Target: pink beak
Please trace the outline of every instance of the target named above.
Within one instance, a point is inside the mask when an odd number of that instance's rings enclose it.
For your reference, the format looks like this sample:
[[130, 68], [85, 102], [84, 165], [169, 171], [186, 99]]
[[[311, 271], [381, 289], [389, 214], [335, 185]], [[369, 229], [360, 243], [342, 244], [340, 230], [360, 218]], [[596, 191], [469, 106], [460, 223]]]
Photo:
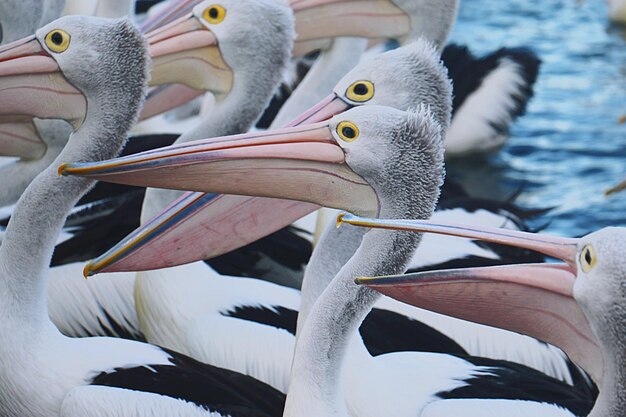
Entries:
[[[139, 228], [108, 252], [123, 254], [108, 262], [107, 267], [100, 270], [104, 272], [149, 270], [185, 264], [218, 256], [246, 245], [270, 234], [284, 227], [319, 208], [316, 204], [271, 198], [189, 192], [172, 204], [162, 213]], [[324, 121], [348, 109], [349, 105], [333, 93], [289, 124], [290, 127]]]
[[[374, 189], [346, 165], [344, 152], [334, 139], [328, 122], [273, 131], [204, 140], [159, 149], [99, 163], [64, 164], [58, 171], [64, 175], [78, 175], [116, 183], [183, 190], [199, 190], [207, 192], [288, 199], [310, 204], [300, 205], [292, 204], [288, 211], [302, 215], [314, 209], [316, 204], [377, 213], [378, 201]], [[223, 217], [217, 216], [205, 232], [193, 234], [202, 237], [209, 247], [221, 251], [226, 247], [250, 242], [249, 234], [259, 234], [255, 227], [261, 224], [266, 215], [274, 221], [261, 227], [262, 232], [282, 226], [283, 212], [267, 211], [274, 206], [272, 201], [258, 202], [253, 208], [263, 207], [264, 216], [244, 215], [247, 206], [240, 206], [242, 199], [235, 199], [233, 204], [224, 196], [215, 199], [207, 196], [206, 200], [217, 201]], [[102, 257], [88, 265], [86, 272], [92, 274], [102, 271], [137, 269], [137, 260], [120, 265], [122, 259], [149, 240], [157, 238], [161, 230], [177, 220], [177, 215], [166, 214], [150, 222], [150, 227], [134, 233]], [[169, 211], [180, 211], [195, 222], [193, 204], [205, 204], [201, 197], [188, 203], [189, 198], [176, 202]], [[247, 227], [243, 229], [235, 220], [246, 218]], [[170, 250], [157, 241], [161, 254]], [[148, 262], [142, 261], [150, 270], [155, 267]], [[205, 239], [209, 232], [214, 240]], [[227, 208], [234, 209], [232, 216]], [[160, 255], [156, 253], [152, 260]], [[110, 268], [116, 262], [115, 269]]]
[[86, 99], [82, 93], [66, 80], [57, 63], [41, 45], [34, 35], [4, 46], [0, 48], [0, 155], [27, 158], [38, 158], [42, 156], [46, 148], [33, 124], [32, 118], [52, 119], [63, 119], [69, 122], [76, 128], [83, 122], [86, 112]]

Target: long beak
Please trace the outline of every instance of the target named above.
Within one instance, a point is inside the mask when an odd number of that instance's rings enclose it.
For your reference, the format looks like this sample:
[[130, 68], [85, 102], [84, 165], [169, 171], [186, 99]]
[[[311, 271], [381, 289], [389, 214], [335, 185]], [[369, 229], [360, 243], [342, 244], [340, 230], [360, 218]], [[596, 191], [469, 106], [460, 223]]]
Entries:
[[182, 85], [181, 90], [186, 91], [184, 99], [171, 100], [172, 95], [177, 95], [179, 90], [165, 89], [152, 90], [147, 100], [146, 109], [142, 115], [142, 120], [175, 107], [194, 95], [188, 93], [188, 89], [196, 90], [196, 96], [208, 91], [213, 93], [218, 100], [228, 94], [232, 87], [233, 81], [233, 73], [224, 60], [219, 49], [217, 40], [214, 34], [199, 21], [192, 13], [179, 19], [151, 32], [146, 35], [149, 44], [152, 60], [152, 69], [150, 85], [153, 87], [167, 84]]
[[317, 49], [328, 49], [334, 37], [347, 36], [361, 37], [377, 39], [400, 38], [408, 34], [411, 28], [410, 17], [391, 0], [291, 0], [290, 4], [296, 17], [296, 31], [298, 35], [294, 48], [294, 56], [300, 56]]
[[350, 210], [362, 209], [376, 214], [378, 208], [377, 198], [372, 188], [346, 165], [344, 152], [334, 139], [328, 122], [267, 132], [261, 132], [202, 140], [159, 149], [99, 163], [74, 163], [61, 165], [59, 172], [64, 175], [78, 175], [116, 183], [160, 188], [288, 199]]
[[[215, 257], [239, 248], [266, 236], [286, 226], [317, 209], [318, 205], [287, 200], [231, 195], [218, 195], [199, 192], [189, 192], [167, 208], [162, 213], [143, 225], [104, 254], [86, 266], [85, 273], [91, 275], [102, 272], [137, 271], [157, 269], [185, 264]], [[349, 104], [332, 94], [290, 123], [289, 127], [325, 121], [349, 108]]]
[[46, 52], [35, 37], [31, 36], [4, 46], [0, 50], [0, 155], [33, 158], [40, 157], [45, 150], [45, 146], [32, 122], [32, 118], [53, 119], [63, 119], [69, 122], [76, 128], [80, 126], [86, 114], [87, 105], [85, 96], [66, 80], [55, 60]]
[[528, 335], [559, 347], [575, 362], [586, 370], [597, 383], [603, 380], [604, 360], [601, 348], [583, 312], [573, 297], [573, 288], [576, 277], [575, 245], [578, 240], [500, 229], [480, 229], [469, 226], [435, 224], [427, 221], [405, 221], [366, 219], [351, 215], [342, 215], [338, 221], [360, 226], [422, 232], [431, 232], [468, 238], [530, 249], [562, 260], [566, 264], [532, 264], [443, 270], [372, 278], [357, 278], [357, 283], [365, 285], [400, 301], [443, 314]]
[[344, 214], [337, 221], [341, 223], [346, 223], [363, 227], [434, 233], [467, 238], [505, 245], [518, 247], [542, 253], [548, 256], [560, 259], [567, 263], [571, 268], [576, 268], [576, 256], [578, 239], [557, 237], [553, 236], [498, 228], [481, 228], [467, 225], [437, 223], [425, 220], [396, 220], [374, 219], [365, 218], [348, 214]]

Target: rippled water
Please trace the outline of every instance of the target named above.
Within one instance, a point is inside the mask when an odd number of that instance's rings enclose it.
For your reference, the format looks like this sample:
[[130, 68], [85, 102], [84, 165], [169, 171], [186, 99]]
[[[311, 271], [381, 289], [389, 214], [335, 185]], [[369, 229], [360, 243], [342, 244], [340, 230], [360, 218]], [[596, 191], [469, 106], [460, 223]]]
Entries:
[[626, 192], [606, 198], [603, 191], [626, 177], [626, 125], [617, 124], [618, 117], [626, 113], [626, 28], [610, 26], [603, 0], [463, 0], [458, 21], [451, 40], [469, 45], [474, 53], [485, 53], [503, 46], [529, 46], [538, 54], [543, 62], [535, 93], [526, 115], [519, 119], [513, 128], [508, 143], [500, 153], [483, 159], [458, 161], [448, 166], [450, 175], [462, 181], [474, 194], [504, 198], [523, 186], [523, 192], [518, 200], [521, 205], [535, 207], [556, 207], [549, 214], [538, 220], [537, 224], [551, 222], [546, 230], [568, 236], [581, 235], [608, 225], [626, 226]]

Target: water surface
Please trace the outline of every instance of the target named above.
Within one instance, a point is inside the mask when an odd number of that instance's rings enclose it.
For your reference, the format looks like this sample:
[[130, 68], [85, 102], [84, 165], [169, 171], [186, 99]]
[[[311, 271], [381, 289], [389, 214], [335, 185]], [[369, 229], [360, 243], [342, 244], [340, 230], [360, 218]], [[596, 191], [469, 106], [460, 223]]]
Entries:
[[521, 205], [535, 207], [556, 207], [550, 213], [537, 221], [536, 225], [550, 221], [547, 230], [562, 235], [576, 236], [610, 225], [626, 226], [626, 192], [608, 198], [603, 195], [603, 191], [626, 177], [626, 125], [617, 124], [618, 117], [626, 113], [626, 29], [610, 26], [603, 0], [578, 1], [574, 0], [463, 0], [457, 24], [451, 38], [454, 42], [466, 44], [476, 53], [486, 53], [503, 46], [527, 46], [533, 49], [543, 61], [539, 79], [527, 114], [518, 120], [513, 127], [510, 138], [501, 152], [482, 159], [457, 161], [447, 167], [451, 176], [462, 181], [474, 194], [503, 198], [524, 186], [518, 201]]

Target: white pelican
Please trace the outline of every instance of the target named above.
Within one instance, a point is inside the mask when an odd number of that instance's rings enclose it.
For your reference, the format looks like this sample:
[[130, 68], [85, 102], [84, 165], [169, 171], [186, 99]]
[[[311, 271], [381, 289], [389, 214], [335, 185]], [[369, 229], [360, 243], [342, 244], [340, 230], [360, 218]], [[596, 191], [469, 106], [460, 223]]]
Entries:
[[[215, 37], [237, 76], [237, 81], [233, 86], [233, 95], [243, 98], [244, 107], [249, 109], [237, 115], [248, 121], [239, 121], [233, 126], [224, 126], [225, 113], [242, 111], [243, 106], [236, 106], [236, 98], [225, 98], [216, 103], [216, 111], [190, 135], [211, 135], [211, 128], [239, 130], [242, 124], [252, 124], [269, 98], [280, 79], [281, 66], [289, 55], [292, 36], [290, 10], [282, 3], [238, 1], [226, 1], [217, 6], [228, 8], [228, 17], [223, 28], [216, 28], [217, 23], [207, 24], [206, 32], [211, 35], [210, 27], [217, 33]], [[143, 339], [135, 312], [134, 297], [134, 275], [127, 274], [94, 281], [87, 284], [83, 281], [74, 279], [82, 273], [82, 265], [71, 264], [51, 270], [52, 278], [48, 293], [50, 316], [63, 333], [74, 336], [105, 335]], [[180, 30], [179, 37], [184, 38], [186, 30], [191, 30], [191, 35], [197, 37], [203, 28], [194, 20], [203, 21], [206, 8], [199, 5], [195, 15], [155, 32], [149, 37], [153, 52], [163, 53], [162, 34], [171, 35]], [[74, 239], [62, 243], [60, 255], [76, 247]], [[247, 23], [260, 16], [264, 16], [268, 25]], [[155, 62], [153, 75], [167, 66]], [[171, 54], [184, 54], [184, 49], [172, 49]], [[219, 76], [212, 82], [215, 87], [221, 87]], [[240, 26], [248, 27], [251, 32], [240, 32]], [[219, 64], [218, 60], [209, 56], [209, 63]], [[261, 57], [253, 60], [248, 59], [251, 54]], [[167, 56], [159, 55], [160, 61], [167, 61]], [[91, 206], [86, 208], [87, 214], [79, 213], [88, 217]], [[95, 246], [81, 241], [82, 246]], [[104, 201], [104, 210], [111, 209]], [[110, 233], [110, 223], [104, 231]], [[63, 147], [64, 140], [59, 142], [59, 148]], [[259, 73], [269, 75], [265, 77], [258, 77]], [[92, 192], [88, 197], [93, 201], [94, 197]], [[211, 273], [210, 269], [205, 268], [204, 273]], [[165, 77], [158, 73], [159, 81]], [[255, 91], [254, 95], [247, 94], [250, 90]], [[270, 40], [266, 33], [273, 33]], [[183, 48], [187, 48], [184, 42], [180, 42]], [[257, 66], [250, 66], [250, 62], [255, 62]], [[193, 56], [194, 50], [186, 54]], [[284, 59], [277, 59], [281, 53]], [[136, 196], [130, 195], [134, 202]], [[250, 42], [254, 38], [258, 43]], [[189, 138], [189, 134], [181, 139]]]
[[[325, 122], [269, 132], [203, 140], [105, 162], [65, 164], [60, 173], [124, 183], [233, 192], [294, 199], [348, 209], [363, 214], [428, 218], [434, 209], [443, 177], [443, 129], [437, 120], [440, 116], [423, 106], [413, 113], [372, 105], [349, 110]], [[536, 402], [565, 391], [565, 396], [551, 400], [550, 410], [561, 405], [582, 412], [591, 407], [592, 398], [560, 381], [546, 377], [540, 393], [509, 386], [514, 379], [528, 383], [546, 375], [532, 369], [510, 363], [429, 353], [407, 352], [382, 355], [372, 358], [358, 338], [351, 342], [355, 330], [378, 298], [374, 291], [356, 286], [354, 278], [363, 274], [400, 272], [404, 270], [419, 242], [419, 236], [408, 233], [374, 232], [355, 242], [353, 234], [337, 233], [333, 225], [322, 239], [315, 256], [324, 256], [323, 251], [333, 252], [332, 262], [322, 262], [306, 272], [323, 282], [328, 275], [338, 274], [313, 305], [304, 300], [302, 308], [308, 305], [308, 315], [302, 315], [285, 415], [341, 415], [348, 410], [355, 416], [380, 415], [385, 412], [398, 416], [414, 416], [434, 401], [469, 397], [511, 399]], [[345, 378], [341, 378], [343, 356], [348, 358], [345, 368]], [[446, 94], [439, 105], [445, 109]]]
[[[248, 377], [205, 365], [155, 346], [120, 339], [102, 338], [71, 339], [63, 336], [49, 320], [46, 305], [47, 265], [66, 216], [76, 202], [94, 183], [90, 180], [61, 178], [55, 164], [42, 172], [20, 198], [0, 249], [0, 308], [2, 312], [0, 350], [0, 415], [45, 417], [56, 416], [171, 416], [262, 415], [281, 415], [284, 395]], [[83, 122], [76, 129], [59, 158], [75, 160], [110, 158], [118, 152], [139, 112], [147, 86], [149, 60], [144, 39], [128, 20], [102, 20], [75, 16], [60, 19], [38, 30], [35, 36], [7, 45], [0, 49], [0, 79], [14, 79], [15, 93], [12, 111], [2, 108], [0, 113], [12, 115], [21, 112], [25, 102], [32, 101], [28, 90], [34, 87], [62, 91], [72, 85], [89, 103]], [[26, 103], [28, 110], [40, 117], [51, 112], [44, 103], [39, 104]], [[59, 95], [57, 105], [69, 98]]]
[[[294, 305], [298, 304], [297, 296], [291, 291], [257, 281], [239, 282], [229, 277], [212, 277], [204, 265], [197, 263], [190, 266], [153, 272], [137, 281], [142, 285], [137, 307], [147, 336], [160, 344], [183, 351], [203, 360], [240, 370], [250, 370], [254, 376], [282, 389], [288, 377], [286, 373], [290, 362], [283, 352], [289, 352], [294, 340], [285, 331], [295, 333], [288, 320], [295, 320]], [[387, 53], [393, 57], [403, 56], [403, 59], [385, 61], [383, 56], [355, 70], [356, 84], [366, 82], [378, 87], [379, 95], [368, 98], [375, 104], [385, 100], [385, 86], [395, 82], [386, 75], [389, 65], [399, 71], [404, 66], [419, 74], [421, 79], [406, 78], [407, 85], [397, 86], [407, 94], [389, 95], [408, 102], [398, 104], [408, 108], [413, 96], [407, 91], [414, 91], [415, 96], [425, 98], [442, 126], [449, 122], [450, 106], [450, 86], [434, 49], [424, 41]], [[535, 367], [548, 370], [558, 377], [570, 380], [567, 361], [562, 353], [533, 340], [508, 333], [491, 334], [492, 339], [482, 346], [477, 334], [486, 335], [482, 329], [468, 340], [469, 328], [465, 326], [465, 337], [460, 330], [459, 323], [410, 310], [398, 303], [386, 303], [380, 306], [387, 310], [387, 320], [402, 319], [407, 327], [414, 328], [411, 319], [422, 319], [444, 333], [456, 331], [457, 341], [446, 341], [476, 353], [483, 349], [497, 357], [514, 358]], [[220, 184], [203, 177], [191, 186], [179, 181], [176, 173], [143, 176], [139, 171], [132, 175], [141, 175], [139, 179], [107, 175], [110, 167], [118, 162], [91, 165], [88, 169], [69, 170], [70, 173], [85, 173], [116, 182], [137, 185], [210, 189], [220, 192], [228, 186], [228, 175]], [[133, 256], [129, 265], [124, 256], [143, 245], [152, 237], [158, 237], [162, 229], [167, 228], [170, 218], [166, 217], [155, 223], [146, 231], [141, 230], [121, 245], [85, 267], [88, 274], [107, 269], [116, 262], [127, 270], [141, 262], [144, 256]], [[243, 238], [254, 232], [246, 229], [250, 224], [229, 223], [231, 219], [197, 227], [203, 237], [209, 232], [220, 234], [214, 241], [221, 245], [225, 241]], [[120, 164], [125, 164], [121, 171], [135, 167], [135, 162], [151, 155], [156, 156], [173, 147], [119, 159]], [[305, 296], [309, 301], [317, 298], [329, 281], [318, 279], [312, 289], [304, 285]], [[256, 348], [264, 343], [287, 344], [285, 348], [266, 351]], [[326, 102], [345, 108], [349, 105], [342, 99], [334, 95]], [[404, 344], [404, 349], [424, 350], [420, 341]], [[243, 334], [246, 338], [259, 337], [259, 341], [247, 346], [239, 342]], [[346, 77], [346, 85], [337, 87], [342, 97], [353, 83]], [[318, 114], [331, 110], [332, 106], [314, 109], [310, 114]], [[250, 190], [240, 191], [231, 183], [229, 191], [240, 193], [257, 193]], [[377, 205], [376, 199], [368, 201], [362, 195], [360, 204]], [[171, 249], [167, 246], [159, 246], [159, 257]], [[149, 266], [157, 257], [151, 257], [143, 264]], [[231, 355], [244, 349], [248, 350], [246, 354]], [[254, 326], [254, 322], [270, 325], [265, 327]], [[440, 341], [446, 338], [439, 333], [435, 332]], [[249, 331], [253, 328], [260, 329], [257, 334]], [[241, 328], [243, 333], [235, 331], [234, 326]], [[385, 336], [389, 339], [396, 336], [392, 333]], [[245, 137], [265, 136], [260, 133]], [[177, 245], [182, 245], [182, 239], [177, 239]], [[358, 244], [359, 235], [352, 244]], [[514, 349], [510, 346], [515, 338]], [[159, 166], [155, 157], [153, 164]], [[229, 225], [237, 225], [235, 230]], [[223, 139], [211, 139], [217, 142]]]
[[509, 329], [542, 339], [561, 347], [581, 366], [588, 371], [598, 385], [600, 394], [589, 417], [619, 417], [626, 413], [625, 336], [623, 329], [626, 324], [624, 280], [623, 251], [626, 244], [626, 229], [609, 227], [577, 239], [565, 238], [479, 227], [428, 222], [373, 220], [348, 216], [347, 222], [364, 226], [391, 228], [399, 230], [425, 231], [488, 241], [534, 250], [562, 260], [565, 264], [523, 265], [442, 270], [423, 273], [359, 279], [360, 283], [405, 302], [482, 323]]
[[[191, 19], [175, 26], [171, 25], [149, 35], [153, 63], [151, 85], [156, 86], [182, 81], [191, 87], [204, 88], [216, 94], [224, 94], [229, 91], [232, 80], [232, 73], [223, 59], [214, 33], [202, 26], [201, 21]], [[0, 125], [0, 154], [6, 156], [14, 156], [22, 158], [2, 167], [4, 177], [9, 179], [0, 194], [0, 207], [15, 203], [25, 188], [36, 175], [53, 161], [62, 149], [71, 131], [71, 127], [61, 122], [31, 118], [26, 120], [4, 121]], [[74, 125], [78, 123], [84, 115], [84, 106], [79, 99], [63, 113], [63, 119]], [[183, 76], [181, 69], [189, 69], [190, 62], [194, 63], [192, 70], [185, 71]], [[148, 100], [148, 106], [153, 101]]]

